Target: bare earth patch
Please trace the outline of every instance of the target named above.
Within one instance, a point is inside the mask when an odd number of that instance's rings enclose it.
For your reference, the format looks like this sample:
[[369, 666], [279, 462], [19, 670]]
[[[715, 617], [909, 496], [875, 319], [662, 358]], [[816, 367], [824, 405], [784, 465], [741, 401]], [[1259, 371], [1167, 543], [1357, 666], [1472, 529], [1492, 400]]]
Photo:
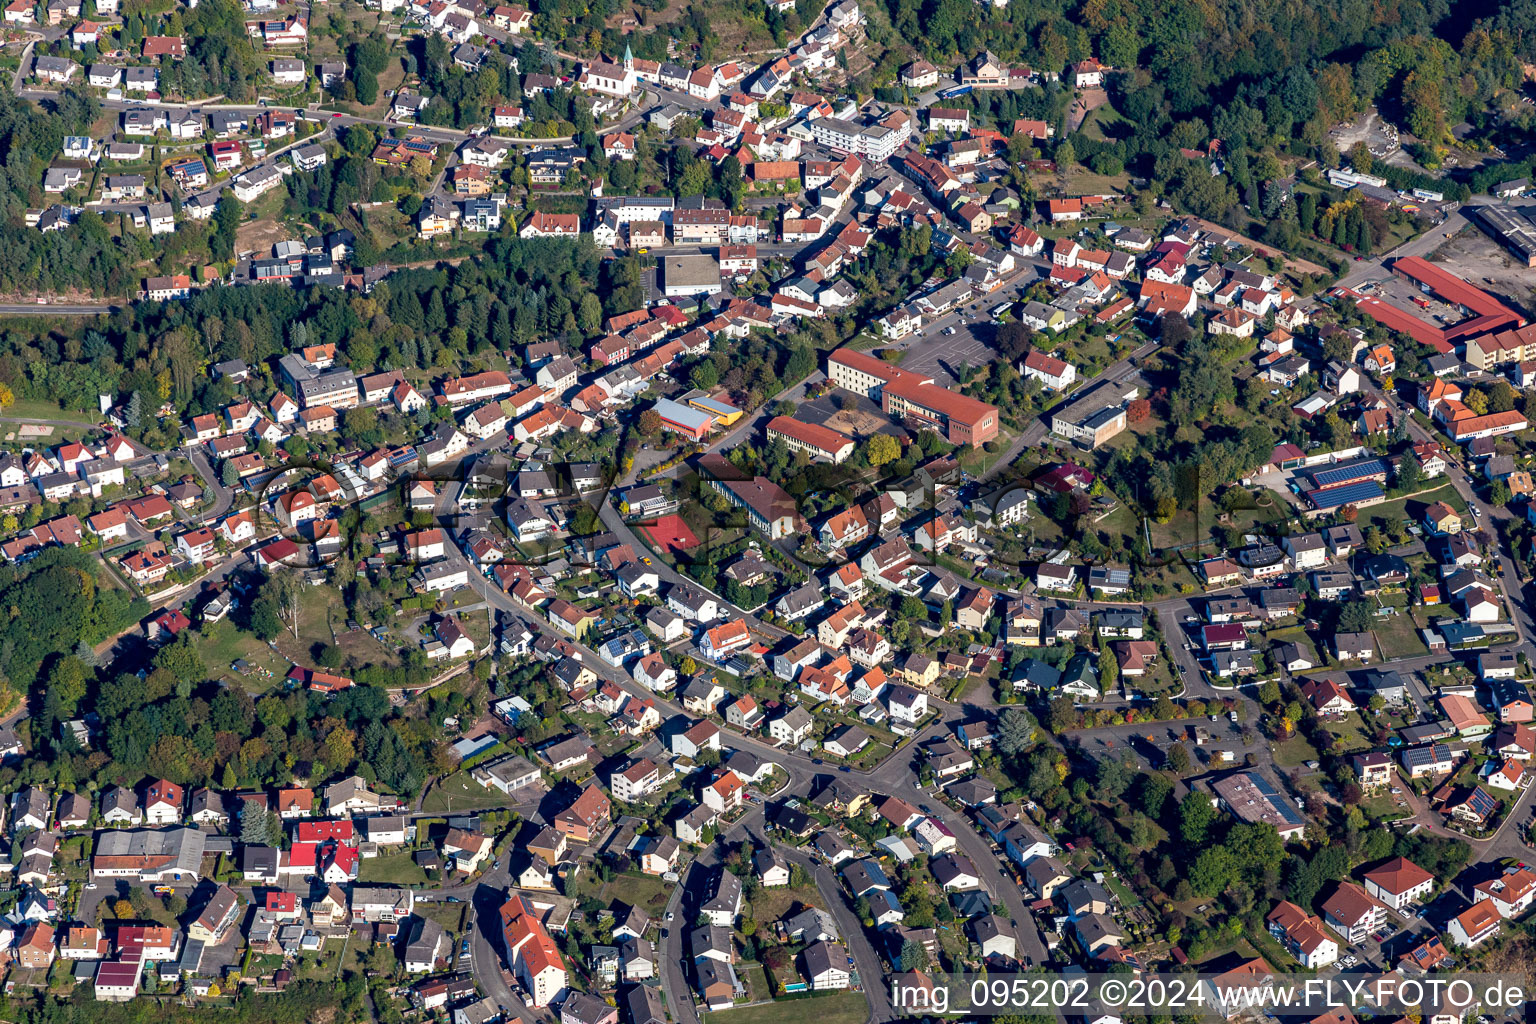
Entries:
[[866, 436], [877, 432], [883, 424], [882, 420], [868, 413], [857, 410], [840, 410], [827, 420], [825, 426], [846, 434], [857, 436]]
[[280, 223], [263, 218], [253, 221], [244, 222], [237, 230], [236, 243], [236, 252], [243, 252], [248, 250], [264, 254], [277, 242], [288, 237], [288, 233]]
[[1069, 116], [1069, 131], [1076, 131], [1091, 112], [1108, 102], [1107, 91], [1102, 88], [1087, 88], [1080, 91], [1080, 94], [1073, 104]]

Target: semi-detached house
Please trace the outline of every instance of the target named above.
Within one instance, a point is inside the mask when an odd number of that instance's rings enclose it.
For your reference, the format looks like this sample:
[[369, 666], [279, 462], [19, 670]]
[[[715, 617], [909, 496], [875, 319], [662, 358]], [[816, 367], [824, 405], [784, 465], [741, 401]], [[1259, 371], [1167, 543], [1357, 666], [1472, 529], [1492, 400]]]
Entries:
[[1395, 857], [1364, 875], [1365, 892], [1390, 908], [1398, 911], [1423, 901], [1434, 888], [1434, 877], [1427, 871], [1403, 857]]

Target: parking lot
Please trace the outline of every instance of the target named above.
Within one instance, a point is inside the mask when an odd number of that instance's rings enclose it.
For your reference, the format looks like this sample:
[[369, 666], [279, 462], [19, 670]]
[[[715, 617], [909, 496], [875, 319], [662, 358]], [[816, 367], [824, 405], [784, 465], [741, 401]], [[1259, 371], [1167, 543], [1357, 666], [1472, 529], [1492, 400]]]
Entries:
[[951, 335], [942, 332], [948, 328], [937, 329], [929, 328], [927, 334], [916, 340], [909, 340], [907, 357], [900, 363], [902, 369], [931, 376], [939, 385], [957, 384], [962, 368], [983, 366], [995, 359], [995, 351], [991, 343], [996, 327], [985, 319], [985, 311], [980, 311], [977, 315], [983, 318], [951, 323], [955, 333]]
[[[1072, 734], [1079, 742], [1084, 753], [1095, 758], [1132, 756], [1141, 767], [1154, 768], [1160, 766], [1168, 748], [1177, 743], [1182, 744], [1197, 764], [1209, 764], [1217, 751], [1231, 751], [1234, 764], [1242, 764], [1248, 752], [1258, 753], [1263, 750], [1262, 738], [1250, 731], [1251, 741], [1244, 735], [1245, 725], [1233, 721], [1225, 714], [1175, 723], [1138, 723], [1084, 730]], [[1204, 743], [1197, 743], [1197, 730], [1207, 737]]]

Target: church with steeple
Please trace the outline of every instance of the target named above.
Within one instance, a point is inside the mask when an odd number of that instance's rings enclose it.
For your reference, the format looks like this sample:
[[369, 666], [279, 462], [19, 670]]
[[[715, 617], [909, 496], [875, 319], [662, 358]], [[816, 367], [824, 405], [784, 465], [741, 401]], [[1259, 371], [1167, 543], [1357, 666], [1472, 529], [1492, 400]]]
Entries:
[[622, 98], [627, 98], [632, 95], [640, 80], [631, 49], [627, 44], [621, 64], [598, 62], [585, 66], [577, 82], [578, 86], [585, 91]]

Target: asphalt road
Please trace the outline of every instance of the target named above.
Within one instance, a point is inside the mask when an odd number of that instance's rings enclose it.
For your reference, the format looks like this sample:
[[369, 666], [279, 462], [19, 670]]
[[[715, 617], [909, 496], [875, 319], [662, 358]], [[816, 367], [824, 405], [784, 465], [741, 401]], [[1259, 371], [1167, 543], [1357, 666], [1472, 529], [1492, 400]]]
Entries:
[[[989, 844], [963, 816], [947, 807], [941, 800], [929, 800], [933, 814], [955, 833], [962, 852], [971, 859], [987, 891], [1004, 902], [1014, 920], [1020, 950], [1038, 962], [1045, 960], [1045, 946], [1028, 913], [1018, 887], [1005, 874]], [[851, 772], [876, 796], [899, 796], [910, 802], [923, 796], [914, 792], [915, 775], [910, 764], [910, 749], [929, 737], [947, 733], [950, 727], [943, 720], [926, 727], [910, 746], [872, 770]], [[781, 750], [757, 738], [729, 732], [726, 743], [731, 749], [744, 749], [783, 768], [789, 780], [786, 793], [807, 793], [812, 777], [829, 771], [800, 752]], [[642, 688], [628, 673], [610, 666], [589, 649], [580, 644], [584, 663], [603, 680], [610, 681], [634, 696], [653, 699], [662, 716], [687, 715], [676, 702]], [[692, 999], [683, 975], [675, 966], [681, 949], [675, 927], [686, 923], [681, 915], [668, 925], [669, 937], [664, 942], [663, 980], [669, 1004], [676, 1008]], [[528, 612], [479, 573], [471, 571], [471, 588], [493, 607], [541, 632], [551, 631], [548, 623]], [[450, 546], [448, 559], [468, 564], [462, 552]], [[677, 914], [682, 897], [676, 892], [668, 908]], [[615, 522], [606, 514], [603, 522], [612, 530]], [[948, 705], [940, 700], [935, 705], [947, 711]], [[616, 518], [616, 511], [605, 506], [605, 511]], [[614, 531], [624, 538], [628, 529]], [[696, 1024], [680, 1016], [682, 1024]]]
[[853, 959], [860, 983], [873, 1014], [873, 1019], [878, 1022], [895, 1020], [897, 1016], [892, 1006], [881, 961], [849, 902], [847, 894], [825, 863], [795, 848], [780, 846], [779, 851], [791, 862], [805, 868], [837, 924], [848, 953]]
[[661, 927], [665, 934], [658, 946], [661, 960], [661, 982], [671, 1016], [679, 1024], [699, 1024], [699, 1017], [693, 995], [693, 987], [687, 975], [686, 931], [690, 924], [684, 910], [683, 896], [694, 871], [702, 871], [696, 861], [685, 868], [682, 883], [674, 887], [666, 907]]
[[1442, 224], [1406, 242], [1387, 253], [1354, 263], [1337, 284], [1342, 287], [1354, 288], [1371, 281], [1382, 281], [1391, 275], [1385, 263], [1396, 258], [1427, 255], [1471, 223], [1467, 211], [1490, 206], [1521, 207], [1536, 206], [1536, 197], [1506, 199], [1485, 195], [1476, 195], [1453, 211]]
[[22, 304], [0, 305], [0, 316], [50, 316], [99, 315], [109, 313], [121, 308], [120, 304], [109, 303], [95, 304], [47, 304]]
[[537, 1018], [537, 1014], [515, 996], [503, 977], [502, 938], [500, 932], [500, 908], [507, 900], [507, 888], [511, 882], [509, 870], [510, 856], [501, 855], [497, 867], [486, 873], [466, 891], [444, 891], [446, 895], [458, 895], [471, 901], [474, 910], [473, 927], [471, 931], [471, 958], [472, 972], [482, 991], [500, 1005], [506, 1007], [523, 1021], [532, 1024]]
[[200, 517], [204, 523], [211, 524], [221, 519], [230, 508], [234, 499], [234, 490], [223, 485], [221, 478], [201, 445], [189, 446], [181, 449], [202, 479], [205, 490], [214, 494], [214, 504]]

